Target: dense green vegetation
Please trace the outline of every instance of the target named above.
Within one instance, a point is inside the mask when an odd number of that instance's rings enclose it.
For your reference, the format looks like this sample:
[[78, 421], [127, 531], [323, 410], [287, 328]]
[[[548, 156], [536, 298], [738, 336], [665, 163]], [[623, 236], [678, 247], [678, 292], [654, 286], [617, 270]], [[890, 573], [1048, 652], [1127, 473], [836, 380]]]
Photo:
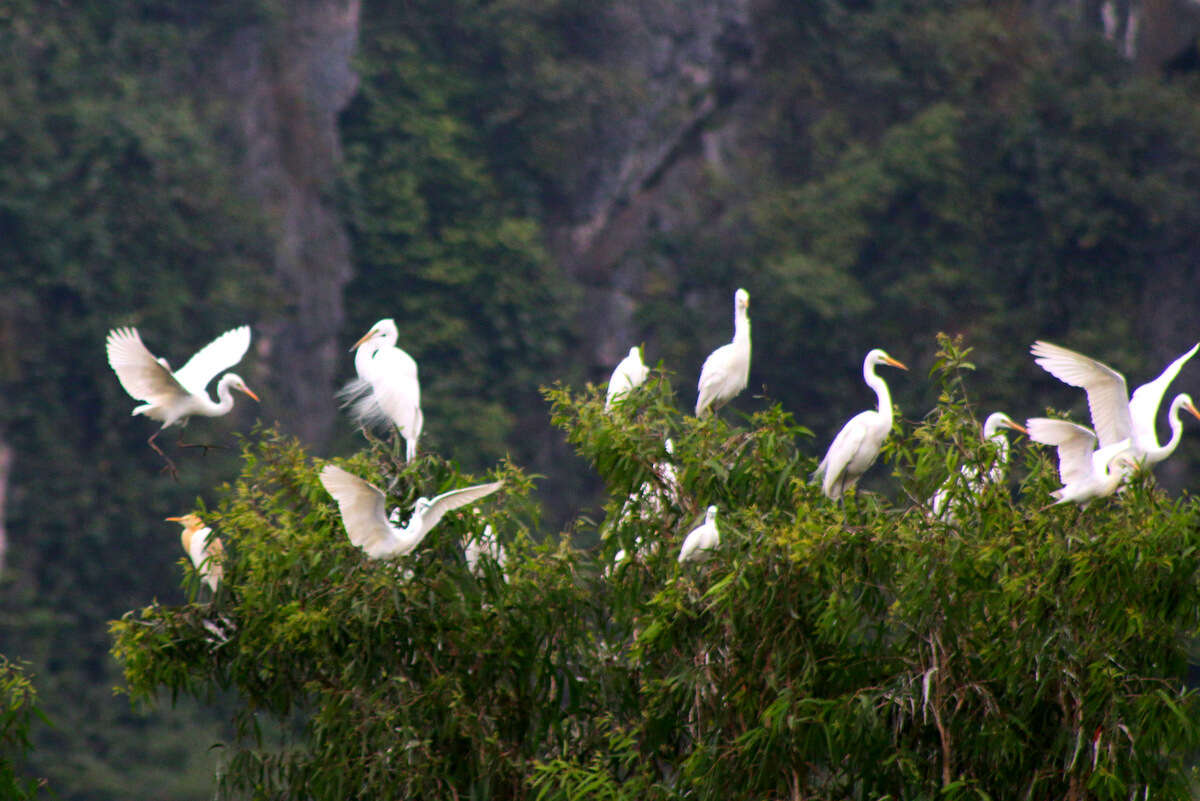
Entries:
[[[227, 789], [265, 798], [304, 795], [312, 799], [448, 797], [511, 798], [1128, 798], [1152, 790], [1156, 798], [1189, 798], [1200, 698], [1184, 681], [1200, 619], [1200, 504], [1170, 500], [1147, 479], [1087, 510], [1046, 506], [1057, 477], [1050, 458], [1033, 449], [1016, 463], [1017, 498], [1002, 484], [964, 500], [955, 523], [932, 520], [923, 501], [957, 464], [993, 458], [960, 388], [964, 354], [951, 345], [942, 355], [944, 401], [916, 430], [899, 432], [890, 450], [894, 477], [909, 491], [896, 502], [865, 492], [836, 505], [804, 480], [816, 461], [796, 444], [810, 439], [776, 406], [735, 425], [685, 416], [667, 381], [657, 378], [609, 416], [600, 393], [552, 390], [556, 420], [609, 486], [604, 546], [581, 551], [565, 539], [535, 543], [528, 537], [528, 484], [514, 467], [503, 468], [507, 491], [482, 512], [509, 545], [508, 568], [471, 576], [458, 543], [483, 522], [467, 514], [438, 527], [414, 555], [392, 562], [371, 562], [346, 539], [336, 508], [316, 479], [317, 467], [296, 443], [269, 434], [246, 448], [241, 476], [217, 509], [206, 511], [227, 545], [226, 580], [213, 597], [195, 589], [185, 605], [152, 604], [112, 626], [134, 696], [236, 694], [238, 735], [223, 780]], [[435, 456], [404, 466], [377, 446], [346, 462], [380, 486], [394, 486], [393, 504], [472, 480]], [[669, 434], [679, 468], [677, 501], [622, 511], [626, 497], [647, 480]], [[710, 503], [720, 506], [721, 547], [708, 563], [677, 565], [678, 545]], [[259, 734], [266, 715], [288, 734], [273, 743]], [[637, 555], [613, 567], [618, 546]]]
[[[1190, 501], [1173, 502], [1146, 485], [1095, 514], [1035, 513], [1050, 479], [1039, 458], [1019, 504], [991, 507], [981, 540], [958, 556], [925, 539], [886, 468], [873, 471], [846, 534], [838, 517], [794, 483], [845, 417], [869, 403], [856, 366], [878, 344], [918, 369], [892, 386], [913, 431], [895, 455], [905, 499], [924, 499], [946, 467], [976, 447], [957, 394], [924, 419], [938, 394], [920, 377], [933, 362], [936, 330], [967, 333], [978, 367], [972, 412], [1002, 408], [1019, 418], [1081, 400], [1029, 366], [1027, 344], [1042, 336], [1102, 357], [1139, 381], [1191, 344], [1200, 230], [1200, 89], [1191, 73], [1137, 74], [1100, 38], [1056, 39], [1020, 4], [927, 0], [762, 4], [748, 35], [756, 47], [746, 82], [708, 89], [732, 94], [709, 124], [734, 142], [688, 196], [661, 198], [668, 222], [619, 258], [643, 279], [629, 290], [638, 335], [670, 383], [641, 399], [646, 421], [621, 434], [574, 394], [556, 394], [556, 414], [594, 470], [575, 476], [537, 387], [578, 387], [604, 370], [581, 355], [579, 288], [549, 242], [595, 187], [592, 172], [618, 163], [625, 121], [660, 90], [633, 58], [642, 6], [553, 0], [376, 3], [362, 3], [358, 95], [341, 119], [347, 169], [340, 187], [357, 276], [347, 288], [343, 349], [381, 316], [398, 318], [403, 345], [421, 361], [430, 460], [399, 473], [408, 489], [486, 470], [503, 458], [550, 475], [531, 494], [523, 480], [488, 510], [520, 544], [512, 584], [477, 583], [461, 570], [452, 544], [466, 525], [450, 521], [430, 544], [427, 569], [386, 614], [443, 632], [431, 604], [465, 628], [452, 641], [497, 648], [513, 672], [532, 662], [546, 684], [486, 689], [501, 711], [556, 691], [561, 705], [608, 716], [517, 719], [505, 731], [451, 717], [457, 749], [480, 747], [449, 772], [414, 776], [462, 788], [481, 775], [506, 792], [579, 793], [695, 786], [751, 763], [782, 764], [821, 733], [827, 753], [866, 731], [888, 697], [921, 702], [889, 708], [891, 760], [861, 786], [934, 788], [942, 745], [923, 677], [997, 738], [993, 764], [970, 763], [953, 744], [952, 774], [970, 783], [999, 768], [1016, 776], [1048, 752], [1075, 772], [1046, 778], [1046, 796], [1070, 781], [1144, 783], [1186, 751], [1155, 753], [1152, 727], [1121, 755], [1122, 738], [1162, 710], [1153, 682], [1180, 676], [1178, 643], [1155, 650], [1164, 622], [1187, 629], [1184, 613], [1133, 592], [1127, 623], [1142, 626], [1143, 652], [1085, 677], [1110, 681], [1112, 709], [1094, 682], [1065, 743], [1032, 740], [1074, 697], [1057, 676], [1032, 700], [974, 683], [1004, 655], [1015, 665], [1085, 665], [1085, 651], [1041, 652], [1016, 629], [1007, 655], [986, 652], [978, 619], [1083, 606], [1089, 594], [1151, 575], [1119, 576], [1128, 550], [1185, 572]], [[0, 591], [0, 653], [23, 666], [49, 722], [29, 729], [35, 748], [23, 758], [25, 694], [6, 701], [21, 736], [0, 745], [22, 776], [44, 776], [61, 799], [209, 798], [217, 761], [208, 744], [240, 740], [235, 709], [254, 694], [129, 710], [104, 623], [157, 597], [168, 610], [180, 599], [177, 528], [160, 520], [197, 504], [220, 507], [247, 554], [276, 528], [245, 526], [216, 488], [244, 469], [247, 482], [267, 481], [263, 457], [246, 465], [234, 449], [184, 455], [180, 485], [167, 479], [102, 356], [105, 331], [131, 323], [172, 363], [229, 326], [266, 319], [288, 301], [271, 277], [269, 229], [236, 172], [243, 167], [208, 70], [214, 48], [248, 29], [282, 31], [287, 1], [47, 3], [0, 3], [0, 439], [16, 452], [5, 520], [11, 541]], [[674, 580], [668, 552], [608, 582], [597, 578], [610, 553], [639, 533], [596, 526], [659, 459], [664, 425], [681, 446], [690, 500], [660, 530], [678, 538], [711, 498], [721, 503], [731, 549], [723, 562]], [[791, 657], [749, 649], [737, 625], [754, 603], [870, 655], [879, 664], [829, 671], [819, 648], [788, 685], [735, 687], [724, 665], [694, 664], [699, 642], [745, 660]], [[699, 430], [670, 410], [687, 406], [702, 357], [726, 337], [731, 291], [750, 289], [755, 336], [751, 388], [734, 404], [746, 425]], [[335, 547], [330, 564], [293, 566], [294, 593], [337, 563], [385, 595], [386, 569], [367, 570], [341, 537], [301, 454], [280, 440], [294, 465], [278, 477], [305, 489], [301, 554]], [[537, 627], [545, 606], [577, 617], [578, 632], [509, 653], [515, 626]], [[265, 404], [203, 426], [201, 438], [227, 444], [259, 414], [273, 420], [275, 387], [256, 386]], [[796, 786], [840, 788], [857, 750], [840, 767], [807, 751]], [[701, 742], [666, 721], [691, 691], [699, 723], [737, 736]], [[1193, 477], [1195, 434], [1159, 472], [1174, 488]], [[920, 565], [948, 579], [942, 598], [913, 599]], [[236, 571], [216, 603], [241, 608], [253, 572]], [[939, 628], [921, 612], [957, 598], [974, 607]], [[293, 701], [311, 712], [335, 689], [310, 678]], [[443, 700], [481, 692], [481, 677], [453, 673]], [[310, 744], [303, 716], [280, 718], [283, 743]], [[837, 697], [824, 730], [798, 697]], [[529, 619], [486, 620], [477, 599], [526, 611]], [[399, 469], [376, 452], [352, 464], [372, 478]], [[751, 690], [788, 700], [756, 724]], [[738, 595], [733, 590], [769, 577], [779, 596]], [[563, 689], [576, 662], [602, 685]], [[817, 589], [842, 588], [842, 605], [822, 615]], [[214, 660], [218, 686], [234, 688], [237, 664]], [[1121, 519], [1166, 526], [1124, 541]], [[710, 687], [733, 689], [730, 710], [710, 708]], [[1008, 721], [986, 717], [995, 698], [1014, 701]], [[280, 633], [267, 624], [237, 641], [271, 643]], [[420, 745], [411, 758], [427, 766], [450, 758]], [[892, 611], [866, 578], [911, 604]], [[1062, 631], [1067, 640], [1108, 621], [1088, 619]], [[596, 638], [614, 645], [609, 664], [594, 662]], [[1150, 585], [1191, 593], [1174, 572]], [[370, 610], [331, 607], [359, 627]], [[347, 425], [335, 452], [360, 447]], [[335, 576], [340, 602], [350, 603], [352, 585]], [[729, 474], [718, 454], [746, 455]], [[1140, 697], [1145, 719], [1118, 707]], [[608, 534], [598, 563], [585, 548]], [[646, 614], [666, 633], [645, 639]], [[935, 674], [929, 631], [941, 637]], [[834, 625], [853, 610], [858, 630]], [[1097, 641], [1123, 655], [1129, 641]]]

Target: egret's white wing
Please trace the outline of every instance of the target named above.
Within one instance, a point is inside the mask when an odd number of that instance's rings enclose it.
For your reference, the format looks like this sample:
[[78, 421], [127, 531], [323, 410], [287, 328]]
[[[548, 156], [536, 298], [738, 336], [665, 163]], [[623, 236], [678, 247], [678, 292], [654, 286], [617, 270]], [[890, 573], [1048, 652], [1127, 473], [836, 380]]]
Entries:
[[606, 409], [610, 407], [614, 401], [645, 381], [648, 375], [649, 368], [644, 365], [639, 350], [635, 347], [616, 367], [609, 380], [606, 397]]
[[447, 512], [478, 500], [500, 489], [503, 485], [504, 481], [498, 481], [485, 484], [470, 486], [449, 491], [436, 496], [429, 501], [429, 506], [422, 519], [425, 532], [433, 528]]
[[109, 332], [106, 345], [109, 363], [126, 392], [134, 398], [155, 405], [167, 405], [188, 392], [145, 346], [135, 328], [119, 328]]
[[191, 394], [202, 394], [210, 381], [219, 373], [232, 367], [240, 361], [248, 349], [251, 341], [251, 330], [247, 324], [224, 333], [198, 351], [180, 368], [174, 374], [176, 380]]
[[367, 379], [371, 384], [375, 401], [383, 412], [399, 429], [406, 440], [413, 442], [419, 438], [423, 422], [420, 406], [420, 385], [415, 361], [401, 349], [392, 347], [380, 350], [372, 360], [372, 366]]
[[370, 555], [391, 549], [397, 538], [388, 523], [386, 512], [386, 498], [383, 492], [369, 483], [334, 465], [325, 465], [319, 476], [324, 487], [337, 502], [348, 537], [352, 543], [364, 549]]
[[1027, 419], [1026, 426], [1032, 441], [1057, 447], [1060, 479], [1064, 485], [1070, 485], [1090, 477], [1093, 472], [1091, 457], [1096, 447], [1096, 436], [1090, 429], [1068, 421], [1045, 418]]
[[698, 398], [696, 408], [697, 415], [712, 405], [718, 398], [734, 393], [745, 386], [737, 386], [741, 377], [737, 369], [738, 355], [734, 344], [726, 344], [713, 351], [706, 359], [702, 366], [701, 375], [698, 382]]
[[1106, 446], [1132, 436], [1132, 424], [1130, 415], [1128, 389], [1124, 377], [1119, 373], [1103, 363], [1068, 349], [1042, 341], [1038, 341], [1030, 348], [1037, 364], [1063, 382], [1086, 390], [1092, 422], [1101, 445]]
[[866, 439], [868, 434], [868, 428], [862, 416], [872, 414], [871, 412], [863, 412], [848, 421], [835, 437], [828, 450], [823, 463], [825, 469], [823, 473], [823, 488], [827, 496], [838, 497], [832, 494], [836, 484], [843, 481], [843, 476]]
[[1158, 443], [1155, 421], [1160, 404], [1167, 388], [1178, 374], [1184, 365], [1200, 348], [1199, 343], [1167, 366], [1157, 378], [1139, 387], [1133, 394], [1129, 402], [1129, 408], [1133, 427], [1134, 441], [1144, 446]]

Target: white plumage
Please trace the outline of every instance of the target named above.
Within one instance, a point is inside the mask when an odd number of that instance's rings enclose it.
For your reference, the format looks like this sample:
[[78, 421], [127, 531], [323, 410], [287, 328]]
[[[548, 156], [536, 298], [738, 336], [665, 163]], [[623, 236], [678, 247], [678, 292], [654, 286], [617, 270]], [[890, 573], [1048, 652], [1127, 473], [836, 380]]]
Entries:
[[643, 362], [640, 348], [635, 346], [630, 349], [629, 353], [615, 368], [610, 378], [607, 389], [605, 408], [607, 411], [616, 402], [622, 399], [628, 392], [644, 383], [650, 370]]
[[707, 508], [704, 522], [689, 532], [682, 545], [678, 558], [679, 563], [691, 561], [706, 561], [720, 544], [720, 535], [716, 520], [718, 508], [714, 505]]
[[212, 535], [212, 529], [204, 525], [200, 517], [193, 513], [177, 517], [167, 517], [167, 521], [180, 523], [183, 527], [181, 534], [181, 541], [184, 549], [204, 582], [215, 592], [223, 576], [222, 560], [224, 555], [224, 550], [220, 539]]
[[478, 500], [503, 487], [502, 481], [456, 489], [441, 494], [431, 499], [421, 497], [415, 502], [409, 522], [402, 527], [391, 525], [386, 509], [386, 498], [383, 492], [368, 482], [334, 465], [325, 465], [319, 476], [324, 487], [337, 502], [347, 535], [351, 542], [364, 550], [370, 559], [386, 559], [406, 555], [416, 548], [429, 532], [447, 512]]
[[832, 499], [841, 498], [846, 490], [853, 487], [875, 460], [892, 426], [893, 413], [890, 395], [886, 382], [875, 373], [875, 367], [880, 363], [907, 370], [906, 366], [880, 349], [874, 349], [867, 354], [863, 364], [863, 378], [877, 395], [878, 411], [864, 411], [849, 420], [833, 440], [823, 460], [811, 477], [812, 481], [821, 481], [823, 494]]
[[720, 408], [735, 397], [747, 386], [751, 353], [750, 322], [748, 316], [750, 297], [746, 290], [739, 288], [734, 295], [734, 334], [732, 342], [712, 352], [704, 362], [698, 384], [698, 397], [695, 409], [696, 417], [702, 417]]
[[1031, 418], [1026, 424], [1031, 441], [1056, 446], [1059, 462], [1059, 472], [1063, 487], [1052, 492], [1056, 504], [1074, 502], [1086, 507], [1092, 500], [1112, 494], [1122, 480], [1122, 467], [1134, 468], [1135, 464], [1130, 448], [1131, 440], [1127, 438], [1097, 449], [1097, 437], [1090, 429], [1068, 421], [1045, 418]]
[[495, 562], [502, 572], [507, 562], [507, 555], [503, 545], [496, 536], [490, 523], [488, 523], [481, 534], [469, 538], [464, 545], [464, 553], [469, 571], [477, 577], [481, 577], [484, 571], [482, 560], [487, 559]]
[[[178, 370], [172, 373], [165, 359], [155, 357], [145, 346], [135, 328], [118, 328], [109, 332], [106, 343], [108, 361], [129, 396], [144, 402], [132, 410], [133, 415], [141, 414], [163, 423], [160, 430], [175, 424], [185, 424], [190, 416], [199, 415], [212, 417], [227, 414], [233, 407], [232, 389], [241, 391], [257, 401], [257, 397], [237, 374], [229, 373], [220, 378], [217, 389], [219, 402], [213, 402], [206, 392], [207, 385], [219, 373], [239, 363], [249, 346], [252, 334], [248, 325], [225, 332], [201, 349]], [[158, 431], [148, 441], [158, 451], [153, 441]]]
[[1151, 465], [1167, 458], [1178, 446], [1182, 433], [1179, 411], [1184, 409], [1200, 420], [1200, 414], [1187, 394], [1176, 395], [1169, 409], [1168, 420], [1172, 434], [1167, 443], [1159, 445], [1155, 423], [1158, 410], [1166, 390], [1185, 364], [1200, 348], [1199, 343], [1169, 364], [1156, 379], [1139, 387], [1130, 398], [1124, 376], [1104, 363], [1065, 348], [1039, 340], [1030, 348], [1037, 364], [1063, 382], [1086, 390], [1094, 431], [1102, 448], [1125, 439], [1131, 440], [1130, 453], [1136, 462]]
[[[1009, 442], [1002, 429], [1007, 428], [1029, 434], [1026, 429], [1002, 412], [994, 412], [987, 418], [983, 427], [983, 439], [992, 443], [996, 450], [990, 466], [965, 464], [961, 467], [960, 474], [970, 495], [977, 496], [981, 494], [986, 486], [998, 484], [1003, 481], [1009, 453]], [[951, 475], [931, 499], [931, 504], [933, 515], [947, 521], [955, 518], [957, 509], [962, 502], [957, 499], [952, 500], [952, 485], [955, 478]]]
[[406, 442], [406, 459], [415, 458], [417, 445], [423, 426], [423, 416], [420, 406], [420, 388], [417, 363], [404, 350], [396, 346], [399, 332], [393, 319], [386, 318], [377, 322], [351, 349], [356, 350], [355, 365], [358, 378], [348, 383], [340, 392], [344, 405], [351, 405], [351, 414], [361, 426], [381, 425], [395, 425]]

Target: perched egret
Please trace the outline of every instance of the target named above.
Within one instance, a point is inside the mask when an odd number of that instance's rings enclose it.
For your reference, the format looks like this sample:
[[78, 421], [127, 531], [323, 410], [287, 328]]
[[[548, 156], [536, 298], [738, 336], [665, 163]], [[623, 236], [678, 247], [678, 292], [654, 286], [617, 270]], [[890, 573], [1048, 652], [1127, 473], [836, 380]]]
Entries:
[[1052, 492], [1056, 504], [1074, 502], [1085, 508], [1092, 500], [1112, 494], [1123, 479], [1122, 467], [1134, 468], [1136, 464], [1131, 448], [1132, 443], [1130, 437], [1097, 449], [1097, 437], [1089, 428], [1067, 421], [1045, 418], [1028, 419], [1026, 425], [1031, 440], [1058, 448], [1059, 472], [1063, 487]]
[[605, 407], [606, 410], [610, 409], [613, 403], [619, 401], [632, 389], [644, 383], [650, 370], [643, 362], [640, 347], [634, 346], [630, 350], [628, 355], [617, 365], [612, 374], [608, 384]]
[[[980, 466], [964, 464], [961, 469], [961, 475], [970, 494], [978, 496], [988, 484], [998, 484], [1003, 481], [1009, 453], [1009, 442], [1002, 429], [1010, 429], [1029, 434], [1026, 429], [1002, 412], [995, 412], [987, 418], [983, 427], [983, 439], [994, 444], [996, 451], [990, 466], [981, 473]], [[932, 515], [948, 521], [956, 516], [955, 508], [960, 504], [957, 500], [951, 501], [951, 488], [954, 478], [950, 476], [931, 499]]]
[[201, 577], [214, 593], [223, 576], [222, 560], [224, 552], [220, 539], [212, 535], [212, 530], [204, 524], [198, 515], [190, 513], [179, 517], [167, 517], [166, 521], [180, 523], [183, 527], [181, 541], [184, 549]]
[[690, 561], [706, 561], [720, 544], [720, 534], [716, 523], [717, 507], [714, 505], [707, 508], [704, 522], [692, 530], [686, 537], [682, 545], [677, 562], [682, 563]]
[[866, 410], [850, 419], [833, 440], [823, 460], [811, 477], [812, 481], [821, 480], [823, 493], [831, 499], [839, 499], [847, 489], [852, 488], [875, 460], [892, 426], [893, 412], [889, 390], [884, 380], [875, 373], [876, 366], [882, 363], [905, 370], [909, 368], [880, 349], [872, 349], [863, 362], [863, 375], [865, 382], [877, 393], [878, 411]]
[[[664, 504], [679, 504], [679, 490], [676, 467], [668, 460], [653, 463], [651, 470], [657, 482], [646, 481], [642, 483], [637, 491], [630, 493], [622, 507], [618, 520], [622, 522], [628, 521], [630, 512], [636, 508], [642, 521], [661, 517], [665, 509]], [[663, 442], [668, 456], [674, 455], [673, 441], [668, 438]]]
[[698, 384], [698, 398], [695, 409], [696, 417], [702, 417], [717, 410], [738, 395], [747, 386], [751, 353], [750, 323], [748, 315], [750, 296], [746, 290], [739, 288], [734, 295], [734, 335], [731, 343], [720, 347], [709, 355], [703, 364]]
[[352, 543], [362, 548], [370, 559], [386, 559], [406, 555], [416, 548], [429, 532], [447, 512], [478, 500], [503, 487], [502, 481], [461, 488], [445, 492], [431, 499], [421, 497], [415, 502], [410, 520], [402, 527], [392, 525], [386, 512], [386, 498], [383, 492], [369, 483], [334, 465], [325, 465], [319, 476], [324, 487], [337, 502], [348, 537]]
[[388, 317], [377, 322], [350, 350], [356, 350], [355, 363], [357, 378], [346, 385], [340, 392], [344, 405], [352, 405], [351, 414], [364, 427], [375, 425], [396, 425], [406, 442], [406, 459], [415, 458], [417, 444], [423, 425], [417, 363], [405, 351], [396, 346], [398, 332], [395, 322]]
[[106, 338], [108, 361], [128, 395], [144, 402], [132, 410], [133, 415], [143, 414], [163, 424], [149, 439], [148, 444], [174, 467], [154, 441], [162, 430], [174, 424], [184, 425], [193, 414], [211, 417], [226, 415], [234, 405], [231, 390], [235, 389], [258, 401], [258, 396], [248, 388], [242, 378], [230, 372], [221, 378], [217, 387], [218, 402], [213, 402], [206, 393], [206, 386], [216, 375], [238, 363], [249, 347], [252, 334], [248, 325], [225, 332], [201, 349], [178, 370], [173, 373], [165, 359], [155, 357], [145, 346], [135, 328], [112, 329]]
[[507, 556], [503, 545], [495, 535], [492, 526], [488, 523], [481, 534], [469, 538], [464, 544], [464, 553], [469, 571], [478, 578], [484, 574], [482, 559], [490, 559], [503, 571], [507, 561]]
[[1182, 408], [1200, 420], [1200, 413], [1187, 394], [1176, 395], [1167, 413], [1172, 436], [1164, 445], [1159, 445], [1155, 422], [1159, 407], [1166, 390], [1185, 364], [1200, 348], [1199, 343], [1170, 363], [1156, 379], [1139, 387], [1130, 398], [1124, 376], [1103, 363], [1068, 349], [1039, 340], [1030, 348], [1036, 363], [1065, 384], [1085, 389], [1095, 433], [1102, 448], [1125, 439], [1131, 439], [1130, 453], [1135, 461], [1147, 465], [1152, 465], [1166, 459], [1178, 446], [1183, 431], [1179, 413]]

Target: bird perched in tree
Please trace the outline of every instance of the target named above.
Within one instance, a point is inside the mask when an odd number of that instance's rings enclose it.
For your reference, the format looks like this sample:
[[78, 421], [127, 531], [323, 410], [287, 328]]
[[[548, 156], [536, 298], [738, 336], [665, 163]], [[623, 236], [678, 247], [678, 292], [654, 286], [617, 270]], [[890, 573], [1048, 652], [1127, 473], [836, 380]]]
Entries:
[[[679, 504], [679, 488], [676, 467], [667, 459], [653, 463], [651, 468], [655, 481], [643, 481], [637, 491], [629, 494], [617, 518], [620, 524], [629, 521], [632, 510], [637, 509], [642, 520], [648, 520], [660, 518], [666, 509], [665, 504]], [[664, 442], [664, 448], [669, 458], [675, 453], [672, 440], [668, 437]]]
[[706, 561], [720, 544], [720, 535], [716, 519], [718, 510], [714, 504], [707, 508], [704, 522], [692, 530], [686, 537], [683, 543], [677, 560], [680, 564], [690, 561]]
[[640, 348], [635, 346], [630, 349], [629, 353], [615, 368], [610, 378], [607, 389], [605, 409], [610, 409], [614, 402], [621, 400], [630, 390], [644, 383], [650, 370], [643, 362]]
[[199, 516], [193, 513], [177, 517], [167, 517], [166, 521], [180, 523], [183, 527], [181, 540], [183, 547], [202, 579], [214, 593], [223, 576], [223, 568], [221, 563], [224, 555], [224, 550], [220, 539], [212, 535], [212, 530], [204, 524]]
[[1172, 434], [1167, 443], [1159, 445], [1155, 422], [1158, 410], [1166, 390], [1185, 364], [1200, 348], [1199, 343], [1170, 363], [1156, 379], [1139, 387], [1130, 398], [1124, 376], [1104, 363], [1065, 348], [1039, 340], [1030, 348], [1037, 364], [1066, 384], [1082, 388], [1086, 391], [1095, 434], [1102, 448], [1125, 439], [1131, 439], [1130, 453], [1136, 463], [1153, 465], [1167, 458], [1178, 446], [1183, 431], [1178, 411], [1185, 410], [1200, 420], [1200, 413], [1187, 394], [1178, 394], [1169, 407], [1168, 420]]
[[348, 538], [353, 544], [362, 548], [370, 559], [387, 559], [406, 555], [416, 548], [429, 532], [447, 512], [478, 500], [500, 489], [504, 483], [500, 481], [451, 490], [429, 499], [422, 496], [415, 501], [410, 519], [403, 527], [392, 525], [386, 512], [386, 498], [383, 492], [364, 480], [334, 465], [326, 465], [318, 475], [324, 487], [337, 502]]
[[218, 402], [213, 402], [206, 393], [207, 384], [219, 373], [238, 363], [249, 347], [251, 334], [249, 326], [243, 326], [226, 332], [201, 349], [178, 370], [172, 372], [166, 359], [155, 357], [145, 346], [135, 328], [112, 329], [107, 336], [107, 354], [110, 365], [128, 394], [144, 403], [131, 411], [133, 415], [143, 414], [163, 424], [149, 439], [148, 444], [165, 459], [173, 472], [174, 466], [154, 441], [162, 430], [174, 424], [184, 425], [193, 414], [212, 417], [228, 414], [234, 403], [231, 392], [235, 389], [258, 401], [258, 396], [248, 388], [242, 378], [230, 372], [223, 376], [217, 386]]
[[702, 417], [720, 408], [735, 397], [747, 386], [751, 353], [750, 322], [748, 316], [750, 297], [747, 290], [739, 288], [734, 295], [734, 334], [732, 342], [713, 351], [704, 362], [698, 384], [698, 398], [695, 409], [696, 417]]
[[464, 544], [464, 553], [469, 571], [477, 577], [481, 577], [483, 573], [482, 559], [490, 559], [503, 571], [507, 561], [507, 556], [503, 545], [495, 535], [491, 524], [487, 523], [481, 534], [470, 537]]
[[1059, 473], [1063, 486], [1051, 493], [1056, 504], [1074, 502], [1085, 508], [1092, 500], [1112, 494], [1123, 479], [1123, 469], [1136, 469], [1136, 461], [1131, 450], [1132, 441], [1128, 438], [1097, 449], [1097, 437], [1090, 429], [1068, 421], [1045, 418], [1028, 419], [1026, 425], [1031, 441], [1056, 446], [1059, 460]]
[[406, 442], [406, 459], [410, 460], [416, 456], [417, 443], [423, 427], [423, 416], [420, 406], [420, 389], [417, 364], [404, 350], [396, 346], [399, 332], [393, 319], [386, 318], [377, 322], [350, 350], [356, 350], [355, 363], [357, 378], [346, 385], [340, 392], [344, 405], [352, 405], [351, 414], [360, 425], [367, 427], [374, 425], [394, 425]]
[[893, 426], [893, 412], [889, 390], [884, 380], [875, 373], [876, 365], [884, 364], [906, 370], [906, 366], [880, 349], [872, 349], [863, 362], [863, 375], [865, 382], [877, 393], [878, 411], [866, 410], [850, 419], [833, 440], [823, 460], [811, 477], [812, 481], [821, 481], [823, 493], [831, 499], [841, 498], [846, 490], [853, 487], [877, 457], [884, 441]]
[[[1028, 434], [1026, 429], [1002, 412], [994, 412], [987, 418], [983, 427], [983, 439], [993, 444], [996, 450], [989, 467], [981, 472], [981, 465], [963, 464], [960, 472], [968, 492], [973, 496], [979, 496], [987, 485], [999, 484], [1003, 481], [1009, 453], [1009, 442], [1002, 429], [1006, 428]], [[956, 517], [956, 509], [962, 502], [958, 499], [952, 499], [952, 484], [955, 478], [951, 475], [931, 499], [932, 512], [934, 516], [947, 521]]]

